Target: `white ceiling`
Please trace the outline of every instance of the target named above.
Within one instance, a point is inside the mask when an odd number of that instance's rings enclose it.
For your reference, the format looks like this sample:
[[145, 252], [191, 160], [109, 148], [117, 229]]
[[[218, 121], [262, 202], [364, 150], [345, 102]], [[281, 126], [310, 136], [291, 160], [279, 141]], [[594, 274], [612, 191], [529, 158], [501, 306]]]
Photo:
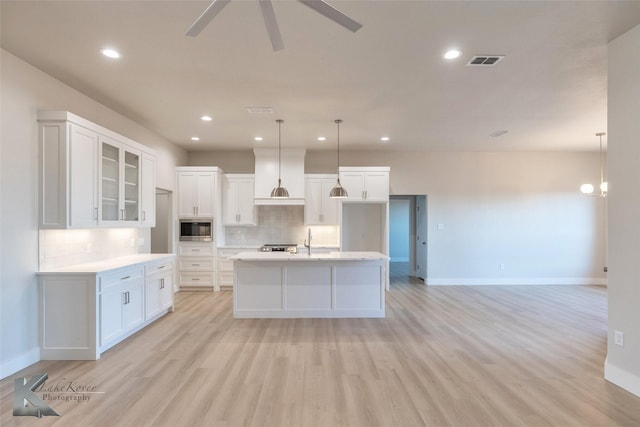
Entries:
[[[297, 1], [273, 1], [285, 48], [273, 53], [256, 0], [234, 0], [194, 39], [183, 34], [208, 5], [206, 1], [1, 1], [1, 47], [62, 81], [190, 150], [248, 149], [259, 144], [252, 140], [257, 134], [266, 138], [259, 146], [277, 146], [277, 119], [282, 117], [282, 146], [315, 149], [336, 149], [336, 117], [344, 120], [340, 130], [340, 148], [376, 150], [598, 150], [596, 131], [606, 131], [606, 43], [640, 23], [640, 1], [328, 1], [364, 26], [354, 34]], [[483, 68], [464, 66], [471, 56], [478, 54], [507, 55], [496, 67]], [[100, 56], [99, 49], [110, 45], [120, 50], [123, 58], [115, 61]], [[464, 51], [461, 58], [451, 61], [442, 60], [443, 52], [454, 45]], [[273, 107], [275, 114], [251, 115], [246, 111], [248, 106]], [[487, 136], [501, 129], [510, 133], [495, 139]], [[205, 113], [214, 117], [213, 122], [205, 123], [198, 118]], [[315, 140], [320, 134], [328, 138], [323, 144]], [[196, 144], [189, 139], [195, 134], [202, 139]], [[390, 136], [390, 141], [382, 144], [379, 137]]]

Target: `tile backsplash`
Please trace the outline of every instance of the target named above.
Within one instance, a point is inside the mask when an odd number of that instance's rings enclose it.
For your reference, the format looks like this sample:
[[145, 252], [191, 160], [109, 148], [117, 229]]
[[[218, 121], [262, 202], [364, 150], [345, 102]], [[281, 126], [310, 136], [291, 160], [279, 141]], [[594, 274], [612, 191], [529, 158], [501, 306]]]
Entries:
[[135, 228], [115, 228], [111, 229], [49, 230], [40, 230], [40, 243], [39, 254], [40, 270], [48, 270], [76, 264], [98, 261], [114, 257], [129, 255], [138, 253], [141, 239], [145, 240], [144, 233], [139, 235], [139, 230]]
[[[308, 227], [304, 223], [304, 206], [257, 206], [256, 218], [257, 226], [225, 226], [225, 246], [258, 246], [268, 243], [297, 243], [301, 248], [307, 236]], [[312, 245], [319, 246], [339, 246], [339, 226], [311, 226], [312, 234]]]

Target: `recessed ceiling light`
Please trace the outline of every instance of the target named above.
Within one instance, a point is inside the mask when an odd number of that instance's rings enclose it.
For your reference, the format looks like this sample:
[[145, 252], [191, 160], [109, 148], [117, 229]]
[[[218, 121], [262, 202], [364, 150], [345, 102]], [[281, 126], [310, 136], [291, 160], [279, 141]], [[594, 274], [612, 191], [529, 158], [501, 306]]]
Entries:
[[191, 137], [191, 140], [194, 141], [199, 141], [200, 139], [199, 137], [195, 136]]
[[203, 115], [201, 118], [201, 120], [206, 121], [212, 121], [212, 117], [207, 115]]
[[117, 51], [113, 49], [109, 48], [105, 48], [100, 51], [104, 56], [115, 59], [117, 59], [121, 57], [120, 53]]
[[326, 137], [322, 136], [321, 136], [316, 139], [319, 141], [326, 141]]
[[386, 142], [390, 140], [391, 139], [387, 136], [383, 136], [385, 137], [381, 137], [380, 140], [384, 142]]
[[461, 56], [462, 52], [460, 50], [456, 49], [451, 49], [449, 50], [442, 56], [446, 59], [455, 59]]
[[263, 137], [257, 136], [253, 138], [255, 139], [253, 140], [258, 141], [263, 141]]

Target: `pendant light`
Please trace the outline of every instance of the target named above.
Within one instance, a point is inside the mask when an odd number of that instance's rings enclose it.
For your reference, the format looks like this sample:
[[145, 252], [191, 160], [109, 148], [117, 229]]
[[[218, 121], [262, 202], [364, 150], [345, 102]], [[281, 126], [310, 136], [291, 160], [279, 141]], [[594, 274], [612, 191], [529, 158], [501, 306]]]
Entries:
[[581, 185], [580, 189], [583, 194], [590, 196], [606, 197], [608, 189], [608, 183], [604, 179], [604, 160], [603, 151], [602, 136], [607, 134], [604, 132], [601, 132], [594, 134], [599, 137], [600, 143], [599, 155], [600, 169], [600, 187], [599, 185], [600, 193], [594, 193], [594, 186], [589, 183]]
[[335, 122], [337, 125], [337, 160], [338, 176], [336, 185], [331, 189], [329, 197], [332, 198], [347, 198], [348, 196], [347, 190], [343, 188], [340, 182], [339, 174], [340, 160], [340, 155], [339, 157], [340, 150], [339, 146], [340, 136], [339, 130], [342, 120], [336, 118]]
[[289, 194], [286, 188], [282, 187], [281, 182], [281, 125], [284, 121], [280, 119], [275, 120], [278, 124], [278, 139], [279, 143], [278, 148], [278, 183], [277, 187], [273, 188], [270, 197], [272, 198], [276, 198], [280, 199], [289, 198]]

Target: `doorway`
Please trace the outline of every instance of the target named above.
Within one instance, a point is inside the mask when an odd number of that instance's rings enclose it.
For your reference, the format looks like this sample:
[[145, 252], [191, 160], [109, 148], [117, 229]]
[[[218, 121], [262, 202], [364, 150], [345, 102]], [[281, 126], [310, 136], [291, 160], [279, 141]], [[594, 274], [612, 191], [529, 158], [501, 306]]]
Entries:
[[156, 188], [155, 196], [156, 216], [156, 226], [151, 229], [150, 237], [151, 243], [151, 253], [173, 253], [173, 213], [172, 192], [161, 188]]
[[411, 278], [419, 278], [424, 282], [427, 277], [427, 202], [426, 195], [396, 195], [390, 196], [389, 211], [389, 241], [390, 273], [391, 279], [404, 280]]

